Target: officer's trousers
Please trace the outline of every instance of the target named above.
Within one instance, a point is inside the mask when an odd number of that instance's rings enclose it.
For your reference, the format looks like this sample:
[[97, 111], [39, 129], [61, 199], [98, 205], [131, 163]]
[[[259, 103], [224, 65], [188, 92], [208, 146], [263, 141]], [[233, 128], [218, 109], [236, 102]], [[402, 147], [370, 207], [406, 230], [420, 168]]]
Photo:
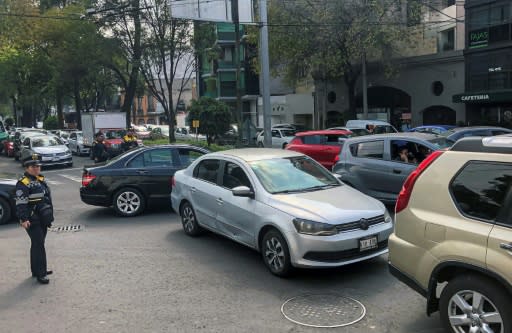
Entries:
[[45, 247], [45, 240], [47, 232], [47, 227], [40, 224], [31, 224], [27, 231], [28, 234], [31, 240], [30, 258], [32, 275], [38, 277], [42, 277], [46, 276], [47, 269], [47, 265]]

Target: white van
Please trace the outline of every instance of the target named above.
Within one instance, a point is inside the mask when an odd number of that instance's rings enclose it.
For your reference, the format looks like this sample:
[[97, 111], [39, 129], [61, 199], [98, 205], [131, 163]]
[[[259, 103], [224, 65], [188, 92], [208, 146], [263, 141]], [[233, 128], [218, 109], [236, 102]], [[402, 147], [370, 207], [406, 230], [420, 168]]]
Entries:
[[389, 123], [384, 121], [376, 120], [350, 120], [346, 123], [345, 127], [352, 128], [356, 128], [369, 129], [368, 126], [373, 124], [374, 128], [373, 134], [395, 133], [399, 132]]

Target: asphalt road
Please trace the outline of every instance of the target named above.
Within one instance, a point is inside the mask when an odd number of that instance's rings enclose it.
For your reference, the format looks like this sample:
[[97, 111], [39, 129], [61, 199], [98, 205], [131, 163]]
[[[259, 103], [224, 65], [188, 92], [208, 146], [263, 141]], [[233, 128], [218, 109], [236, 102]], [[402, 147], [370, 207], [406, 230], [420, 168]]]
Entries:
[[[56, 225], [81, 224], [85, 230], [78, 232], [48, 232], [47, 251], [49, 266], [54, 272], [49, 285], [40, 285], [30, 277], [29, 260], [29, 237], [16, 223], [0, 226], [0, 332], [195, 332], [315, 332], [325, 331], [350, 332], [441, 333], [438, 314], [429, 318], [425, 314], [425, 300], [389, 274], [385, 256], [366, 262], [330, 270], [299, 270], [292, 278], [282, 279], [272, 276], [264, 266], [258, 253], [211, 233], [195, 239], [183, 234], [179, 217], [167, 207], [156, 208], [142, 216], [131, 218], [119, 218], [111, 209], [88, 206], [80, 202], [79, 191], [82, 165], [89, 163], [88, 159], [74, 157], [74, 168], [44, 170], [53, 192], [56, 214]], [[349, 296], [362, 302], [367, 308], [366, 318], [353, 325], [336, 329], [315, 329], [297, 325], [285, 319], [280, 311], [282, 304], [288, 299], [299, 295], [329, 293]], [[4, 172], [22, 172], [20, 165], [12, 159], [0, 157], [0, 169]]]

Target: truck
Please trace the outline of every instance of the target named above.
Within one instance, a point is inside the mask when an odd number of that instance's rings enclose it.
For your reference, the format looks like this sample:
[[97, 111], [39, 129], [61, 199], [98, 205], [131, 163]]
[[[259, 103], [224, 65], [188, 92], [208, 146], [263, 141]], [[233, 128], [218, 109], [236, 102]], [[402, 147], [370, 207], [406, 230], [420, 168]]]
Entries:
[[125, 132], [126, 118], [126, 113], [120, 112], [88, 112], [81, 115], [84, 147], [88, 148], [92, 155], [92, 146], [95, 139], [95, 134], [100, 131], [105, 135], [105, 139], [104, 143], [111, 157], [118, 155], [122, 152], [122, 138]]

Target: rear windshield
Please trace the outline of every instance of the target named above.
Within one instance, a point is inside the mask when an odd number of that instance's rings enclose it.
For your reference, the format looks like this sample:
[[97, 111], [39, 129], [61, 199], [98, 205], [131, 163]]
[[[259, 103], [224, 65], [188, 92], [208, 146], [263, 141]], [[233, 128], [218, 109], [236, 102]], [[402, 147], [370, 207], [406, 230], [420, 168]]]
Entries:
[[442, 136], [439, 136], [439, 137], [432, 139], [428, 140], [428, 141], [436, 146], [440, 149], [444, 149], [449, 148], [455, 143], [454, 141]]
[[396, 132], [392, 126], [386, 125], [376, 125], [374, 129], [374, 134], [379, 134], [394, 133]]

